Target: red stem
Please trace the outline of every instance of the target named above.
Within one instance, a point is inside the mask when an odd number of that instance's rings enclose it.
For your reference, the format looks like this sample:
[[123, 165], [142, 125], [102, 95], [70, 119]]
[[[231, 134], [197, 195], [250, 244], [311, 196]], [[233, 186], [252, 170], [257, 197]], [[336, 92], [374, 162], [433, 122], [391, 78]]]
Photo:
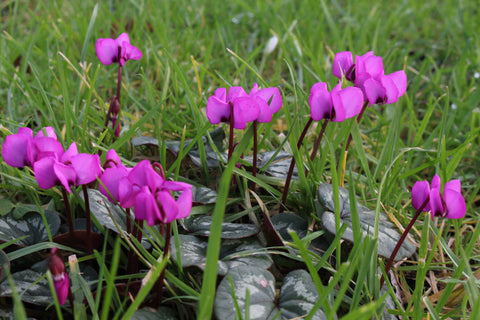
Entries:
[[[253, 135], [254, 133], [253, 140], [253, 164], [252, 173], [253, 177], [256, 177], [257, 167], [257, 154], [258, 150], [257, 131], [257, 121], [254, 121], [253, 124]], [[252, 190], [255, 191], [256, 185], [253, 181]]]
[[[429, 201], [429, 197], [428, 196], [421, 206], [417, 211], [415, 215], [412, 219], [409, 224], [405, 229], [394, 250], [393, 251], [385, 268], [385, 274], [389, 275], [388, 274], [396, 256], [400, 248], [408, 234], [411, 229], [423, 210], [425, 208]], [[383, 273], [380, 282], [380, 289], [381, 289], [384, 283], [385, 279], [383, 275]]]
[[89, 253], [93, 253], [90, 232], [91, 234], [91, 214], [90, 209], [88, 192], [87, 187], [86, 185], [82, 185], [83, 193], [84, 194], [86, 221], [87, 241], [88, 254]]
[[[158, 280], [157, 285], [157, 307], [161, 305], [162, 301], [162, 297], [163, 285], [165, 276], [166, 266], [165, 266], [162, 271]], [[169, 252], [170, 247], [171, 229], [171, 223], [166, 223], [167, 228], [166, 229], [165, 242], [163, 256], [164, 260], [167, 256]], [[163, 228], [163, 224], [162, 223], [161, 228]]]
[[67, 220], [69, 231], [69, 232], [72, 236], [74, 229], [73, 222], [72, 220], [71, 211], [69, 203], [68, 196], [66, 189], [63, 187], [61, 187], [62, 193], [64, 199], [64, 203], [66, 212]]
[[231, 157], [233, 152], [234, 146], [233, 148], [234, 129], [234, 111], [233, 104], [230, 100], [229, 104], [230, 106], [230, 129], [229, 138], [228, 155], [228, 159], [229, 161]]
[[[280, 212], [283, 212], [285, 205], [291, 179], [293, 174], [293, 170], [295, 165], [295, 159], [293, 155], [292, 154], [292, 158], [287, 176], [285, 183], [284, 191], [283, 192], [281, 202], [282, 206], [280, 208]], [[302, 144], [307, 132], [313, 121], [313, 120], [311, 117], [305, 126], [303, 131], [297, 143], [297, 149], [299, 149], [302, 145]]]

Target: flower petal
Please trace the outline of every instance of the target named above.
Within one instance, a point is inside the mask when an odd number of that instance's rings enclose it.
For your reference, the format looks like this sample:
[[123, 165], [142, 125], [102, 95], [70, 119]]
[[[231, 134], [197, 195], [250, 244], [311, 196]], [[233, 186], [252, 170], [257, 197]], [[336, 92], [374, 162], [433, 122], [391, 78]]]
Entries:
[[454, 191], [458, 193], [461, 193], [461, 184], [460, 180], [456, 179], [450, 181], [445, 184], [444, 190], [449, 190]]
[[384, 87], [383, 88], [382, 83], [372, 78], [368, 78], [363, 84], [366, 96], [368, 100], [370, 106], [374, 104], [384, 104], [385, 102], [386, 91]]
[[[429, 198], [430, 194], [430, 187], [428, 181], [417, 181], [414, 185], [411, 192], [412, 204], [415, 209], [419, 210], [424, 202]], [[427, 204], [424, 208], [423, 211], [430, 211], [430, 206], [427, 202]]]
[[135, 202], [135, 218], [142, 220], [147, 220], [148, 225], [151, 226], [155, 225], [156, 223], [160, 221], [161, 214], [155, 199], [151, 193], [147, 186], [144, 186], [138, 194], [137, 194]]
[[247, 96], [243, 97], [236, 98], [233, 102], [234, 106], [233, 111], [234, 109], [234, 129], [244, 129], [247, 122], [253, 121], [257, 119], [260, 113], [260, 106], [254, 98]]
[[230, 107], [229, 103], [224, 102], [215, 96], [211, 96], [208, 100], [206, 108], [206, 113], [207, 117], [212, 124], [217, 124], [221, 122], [227, 122], [230, 117]]
[[351, 118], [357, 115], [361, 112], [363, 105], [363, 94], [360, 88], [353, 87], [348, 87], [336, 92], [332, 91], [332, 99], [335, 112], [335, 118], [333, 121], [339, 122], [345, 119]]
[[62, 163], [58, 162], [54, 162], [53, 167], [55, 174], [60, 182], [70, 194], [72, 192], [69, 185], [76, 185], [75, 180], [76, 182], [76, 174], [75, 169]]
[[313, 120], [318, 121], [325, 118], [330, 119], [333, 108], [333, 104], [331, 96], [327, 88], [327, 84], [323, 82], [320, 82], [313, 85], [311, 89], [309, 99], [309, 103], [311, 110], [311, 116]]
[[52, 157], [45, 157], [34, 163], [33, 167], [36, 179], [40, 188], [45, 189], [49, 189], [53, 187], [59, 183], [59, 180], [55, 174], [53, 166], [56, 161], [55, 157], [51, 156]]
[[278, 112], [280, 109], [282, 105], [282, 98], [279, 89], [275, 87], [268, 87], [270, 88], [265, 88], [261, 89], [253, 95], [256, 97], [258, 97], [265, 101], [268, 105], [272, 114]]
[[118, 62], [118, 45], [116, 41], [110, 38], [103, 39], [101, 38], [96, 41], [95, 48], [97, 56], [102, 64], [109, 65], [115, 62]]
[[234, 100], [235, 99], [240, 97], [244, 97], [248, 96], [242, 87], [235, 86], [229, 88], [228, 93], [226, 98], [226, 102], [229, 102]]
[[54, 276], [54, 286], [58, 301], [60, 305], [64, 305], [68, 296], [69, 290], [69, 279], [67, 273], [63, 272], [60, 276]]
[[178, 206], [175, 200], [169, 191], [161, 191], [156, 194], [156, 198], [157, 202], [161, 208], [162, 215], [161, 219], [162, 223], [169, 223], [176, 219], [176, 218], [178, 214]]
[[[120, 202], [119, 191], [119, 184], [120, 180], [128, 175], [128, 172], [125, 167], [121, 166], [116, 167], [106, 168], [101, 176], [100, 179], [101, 182], [98, 187], [100, 192], [108, 198], [112, 202], [116, 202], [114, 201]], [[112, 196], [111, 198], [110, 193]]]
[[433, 188], [433, 182], [432, 184], [432, 188], [430, 192], [430, 208], [432, 220], [434, 216], [444, 216], [445, 211], [442, 203], [442, 199], [439, 188]]
[[352, 54], [350, 51], [345, 51], [343, 52], [338, 52], [335, 56], [333, 61], [332, 70], [333, 75], [340, 79], [340, 81], [344, 75], [347, 80], [351, 80], [349, 76], [349, 72], [353, 67], [354, 66]]
[[27, 153], [28, 145], [33, 139], [33, 133], [31, 129], [27, 128], [19, 128], [18, 133], [7, 136], [2, 146], [2, 156], [6, 163], [11, 166], [20, 168], [31, 163], [28, 160]]
[[466, 204], [464, 198], [462, 194], [450, 188], [444, 190], [444, 199], [446, 206], [446, 213], [445, 217], [452, 219], [459, 219], [464, 217], [466, 213]]
[[78, 155], [78, 149], [75, 142], [73, 142], [65, 152], [60, 159], [61, 162], [65, 164], [71, 162], [71, 158], [77, 155]]
[[75, 170], [76, 174], [76, 178], [75, 185], [82, 185], [87, 184], [95, 180], [99, 176], [101, 175], [102, 170], [98, 154], [93, 154], [81, 153], [71, 158], [71, 167]]

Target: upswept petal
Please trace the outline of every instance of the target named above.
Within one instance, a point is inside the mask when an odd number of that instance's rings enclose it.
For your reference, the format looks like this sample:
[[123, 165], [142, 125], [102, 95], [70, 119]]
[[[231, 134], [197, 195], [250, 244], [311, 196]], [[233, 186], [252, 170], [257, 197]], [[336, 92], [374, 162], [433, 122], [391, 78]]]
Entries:
[[385, 90], [384, 102], [382, 103], [386, 104], [390, 104], [394, 103], [398, 100], [399, 96], [399, 91], [392, 78], [384, 75], [380, 77], [380, 80], [381, 84]]
[[309, 100], [309, 104], [311, 108], [311, 118], [316, 121], [318, 121], [325, 118], [330, 119], [333, 107], [332, 99], [330, 94], [328, 91], [326, 83], [320, 82], [313, 85], [310, 92]]
[[458, 193], [461, 193], [461, 184], [460, 180], [456, 179], [450, 181], [445, 184], [444, 190], [449, 190], [454, 191]]
[[271, 122], [273, 114], [270, 109], [268, 105], [264, 100], [259, 97], [254, 98], [256, 99], [259, 106], [260, 111], [259, 115], [256, 120], [258, 122], [262, 123], [266, 123]]
[[51, 156], [52, 157], [45, 157], [34, 163], [33, 167], [36, 179], [40, 188], [45, 189], [49, 189], [57, 185], [59, 181], [54, 171], [53, 165], [56, 161], [55, 157]]
[[392, 73], [387, 76], [388, 77], [392, 80], [398, 90], [398, 97], [399, 97], [403, 96], [406, 92], [407, 86], [407, 78], [406, 74], [404, 70], [400, 70]]
[[352, 80], [350, 77], [349, 73], [353, 66], [354, 66], [352, 54], [350, 51], [346, 51], [342, 52], [338, 52], [335, 56], [333, 61], [332, 70], [333, 75], [340, 79], [341, 79], [344, 75], [347, 80]]
[[121, 160], [117, 153], [116, 153], [115, 149], [111, 149], [107, 151], [105, 165], [106, 163], [107, 167], [117, 166], [121, 164]]
[[129, 35], [126, 33], [121, 33], [115, 40], [118, 48], [118, 46], [122, 47], [127, 44], [130, 44]]
[[177, 199], [178, 213], [175, 219], [180, 219], [185, 217], [189, 215], [191, 211], [193, 198], [192, 190], [192, 186], [189, 184], [181, 182], [169, 181], [164, 182], [164, 188], [172, 191], [181, 192]]
[[[50, 137], [56, 139], [57, 139], [57, 136], [53, 128], [53, 127], [48, 126], [43, 128], [38, 132], [37, 131], [36, 137], [45, 137], [43, 136]], [[45, 131], [46, 135], [44, 133]]]
[[432, 189], [436, 188], [441, 189], [441, 180], [440, 178], [436, 173], [432, 179], [431, 186]]
[[430, 191], [430, 208], [432, 220], [434, 216], [444, 216], [444, 212], [445, 212], [442, 202], [442, 197], [439, 188], [433, 188], [433, 181], [432, 183], [432, 188]]
[[[417, 181], [414, 185], [411, 192], [412, 204], [415, 209], [419, 210], [422, 205], [430, 195], [430, 187], [428, 181]], [[430, 211], [430, 205], [428, 204], [424, 207], [423, 211]]]
[[215, 96], [211, 96], [208, 100], [206, 108], [206, 113], [207, 117], [212, 124], [217, 124], [221, 122], [227, 122], [230, 117], [230, 104], [221, 100]]
[[121, 66], [123, 66], [127, 60], [137, 60], [141, 59], [142, 55], [142, 52], [136, 47], [128, 43], [124, 42], [122, 46], [120, 62]]
[[444, 199], [446, 206], [446, 213], [445, 217], [452, 219], [459, 219], [464, 217], [466, 213], [466, 204], [464, 198], [462, 194], [450, 188], [445, 188], [444, 193]]
[[267, 103], [269, 107], [272, 114], [277, 112], [281, 109], [282, 103], [282, 97], [278, 88], [276, 87], [268, 87], [270, 88], [265, 88], [258, 90], [259, 91], [254, 94], [255, 97], [259, 97]]
[[384, 74], [383, 61], [381, 57], [373, 55], [373, 51], [371, 51], [361, 56], [356, 56], [355, 63], [355, 68], [356, 68], [355, 72], [357, 77], [365, 73], [375, 78], [379, 77]]
[[73, 142], [61, 157], [59, 161], [65, 164], [71, 162], [71, 158], [77, 155], [78, 155], [78, 149], [75, 142]]
[[156, 195], [157, 206], [161, 207], [160, 212], [162, 213], [160, 221], [163, 223], [169, 223], [176, 219], [178, 214], [178, 206], [175, 200], [169, 191], [159, 191]]
[[148, 225], [153, 226], [161, 215], [159, 209], [157, 205], [154, 197], [146, 185], [141, 190], [136, 196], [135, 201], [135, 209], [134, 211], [136, 219], [147, 220]]
[[115, 62], [118, 62], [118, 45], [116, 41], [110, 38], [101, 39], [101, 38], [96, 41], [95, 48], [97, 56], [102, 64], [109, 65]]
[[72, 192], [69, 185], [76, 185], [76, 174], [75, 169], [70, 166], [64, 164], [59, 162], [54, 162], [53, 167], [56, 176], [60, 182], [70, 194]]
[[56, 139], [49, 137], [40, 136], [40, 137], [34, 137], [32, 146], [27, 149], [27, 156], [31, 164], [42, 158], [46, 156], [55, 155], [57, 159], [61, 159], [64, 152], [62, 145]]
[[216, 97], [221, 101], [223, 102], [227, 102], [227, 92], [226, 88], [219, 88], [215, 90], [214, 95]]
[[71, 158], [71, 167], [75, 170], [76, 174], [76, 178], [75, 185], [82, 185], [87, 184], [95, 180], [99, 176], [101, 175], [102, 170], [100, 160], [98, 154], [93, 154], [81, 153]]
[[385, 103], [386, 91], [385, 89], [380, 82], [372, 78], [368, 78], [363, 84], [366, 96], [368, 100], [370, 106], [374, 104], [381, 104]]
[[[112, 202], [116, 202], [114, 201], [120, 202], [119, 191], [119, 184], [120, 180], [128, 175], [128, 172], [124, 166], [120, 166], [116, 167], [106, 168], [100, 178], [101, 183], [99, 185], [99, 191], [108, 198]], [[111, 198], [110, 193], [112, 196]]]
[[[364, 100], [363, 99], [363, 94], [360, 88], [353, 87], [348, 87], [343, 89], [337, 93], [335, 98], [333, 94], [333, 89], [332, 94], [333, 104], [335, 109], [336, 115], [338, 115], [337, 110], [335, 107], [336, 103], [341, 103], [344, 114], [345, 119], [351, 118], [357, 116], [361, 112], [363, 105]], [[338, 116], [334, 121], [340, 121]]]
[[6, 163], [11, 166], [20, 168], [26, 165], [31, 164], [28, 160], [27, 151], [29, 143], [33, 140], [33, 132], [28, 128], [19, 128], [18, 133], [7, 136], [2, 146], [2, 156]]
[[129, 173], [128, 178], [132, 184], [134, 184], [140, 187], [147, 185], [147, 174], [150, 174], [152, 169], [151, 166], [150, 162], [147, 160], [143, 160], [136, 165], [135, 165]]
[[125, 208], [130, 208], [135, 205], [135, 198], [137, 194], [140, 190], [140, 187], [136, 186], [134, 186], [128, 178], [129, 177], [121, 177], [123, 178], [119, 179], [118, 186], [118, 199], [120, 203], [121, 206]]
[[234, 109], [234, 129], [244, 129], [247, 122], [253, 121], [257, 119], [260, 113], [260, 107], [255, 99], [248, 96], [243, 96], [245, 97], [240, 97], [236, 98], [233, 102], [234, 106], [233, 111]]
[[229, 88], [228, 93], [226, 98], [226, 102], [229, 102], [235, 100], [236, 98], [248, 96], [242, 87], [236, 86]]

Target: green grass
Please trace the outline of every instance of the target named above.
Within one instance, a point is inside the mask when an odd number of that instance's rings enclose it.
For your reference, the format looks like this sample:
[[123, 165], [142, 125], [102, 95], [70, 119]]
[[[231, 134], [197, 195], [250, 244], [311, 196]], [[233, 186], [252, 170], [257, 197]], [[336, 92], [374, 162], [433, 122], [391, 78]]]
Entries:
[[[253, 84], [281, 87], [284, 104], [271, 123], [259, 126], [260, 149], [291, 148], [301, 172], [308, 167], [310, 175], [292, 185], [288, 205], [311, 222], [316, 210], [316, 189], [319, 183], [341, 184], [337, 163], [343, 155], [343, 147], [351, 131], [353, 139], [346, 163], [346, 186], [368, 207], [387, 213], [405, 228], [414, 213], [410, 200], [410, 190], [416, 180], [430, 180], [436, 172], [444, 180], [461, 179], [468, 215], [461, 221], [431, 220], [428, 214], [418, 221], [411, 234], [419, 246], [415, 255], [395, 269], [398, 287], [389, 285], [387, 292], [394, 296], [397, 289], [401, 292], [403, 301], [395, 298], [395, 314], [414, 319], [475, 318], [479, 307], [479, 199], [480, 69], [480, 14], [476, 1], [366, 1], [289, 0], [279, 1], [156, 1], [152, 0], [132, 1], [17, 1], [0, 1], [1, 28], [0, 41], [0, 141], [23, 125], [35, 130], [53, 125], [64, 147], [76, 140], [81, 152], [115, 149], [130, 164], [147, 157], [129, 144], [132, 137], [147, 135], [159, 139], [159, 146], [150, 160], [159, 161], [171, 176], [219, 190], [219, 198], [214, 208], [208, 208], [215, 223], [212, 228], [205, 272], [193, 271], [168, 264], [166, 289], [172, 298], [168, 304], [186, 319], [211, 319], [217, 278], [216, 267], [220, 245], [221, 220], [249, 208], [243, 206], [248, 191], [242, 182], [236, 192], [228, 192], [232, 171], [241, 179], [252, 179], [249, 172], [242, 173], [231, 165], [213, 173], [204, 165], [200, 168], [189, 168], [187, 151], [180, 152], [180, 160], [170, 162], [164, 141], [197, 140], [217, 126], [210, 125], [205, 115], [206, 102], [216, 88], [238, 85], [250, 90]], [[309, 153], [322, 124], [312, 127], [302, 147], [296, 151], [296, 142], [311, 112], [307, 102], [311, 86], [317, 81], [326, 81], [332, 89], [338, 80], [330, 73], [334, 53], [347, 50], [359, 55], [371, 50], [383, 58], [386, 73], [404, 69], [408, 78], [407, 94], [392, 105], [369, 107], [359, 125], [353, 120], [329, 124], [318, 157], [311, 163]], [[316, 257], [298, 238], [292, 245], [300, 250], [295, 257], [311, 273], [318, 291], [327, 295], [319, 303], [327, 313], [345, 319], [382, 316], [384, 296], [378, 287], [379, 272], [386, 262], [382, 257], [377, 260], [375, 238], [350, 247], [339, 241], [331, 242], [332, 261]], [[103, 126], [108, 104], [115, 93], [116, 67], [101, 65], [95, 54], [94, 42], [99, 38], [117, 37], [121, 32], [129, 32], [131, 43], [144, 52], [141, 60], [127, 62], [123, 70], [121, 124], [123, 132], [115, 143]], [[45, 206], [53, 198], [56, 211], [63, 212], [62, 198], [58, 189], [40, 190], [28, 172], [11, 168], [2, 161], [0, 165], [0, 198]], [[95, 297], [95, 312], [104, 319], [109, 313], [121, 318], [120, 309], [132, 314], [131, 301], [115, 293], [114, 283], [122, 282], [121, 273], [126, 256], [113, 249], [115, 241], [111, 235], [103, 252], [94, 256], [102, 263], [100, 280], [105, 276], [107, 302]], [[43, 255], [52, 245], [46, 243], [25, 248], [1, 247], [12, 261], [39, 253]], [[254, 182], [272, 189], [261, 196], [273, 212], [278, 212], [279, 194], [269, 181], [259, 176]], [[237, 142], [246, 136], [240, 148], [250, 155], [249, 131], [237, 131]], [[151, 251], [140, 249], [146, 261], [157, 261], [160, 249], [157, 243]], [[273, 35], [280, 41], [274, 51], [265, 54], [265, 46]], [[8, 302], [21, 315], [19, 295]], [[75, 194], [74, 208], [81, 212], [81, 199]], [[141, 298], [133, 301], [137, 308], [148, 293], [143, 289]], [[251, 205], [261, 221], [261, 211], [254, 200]], [[200, 157], [205, 160], [204, 145], [199, 143]], [[122, 240], [123, 249], [129, 246]]]

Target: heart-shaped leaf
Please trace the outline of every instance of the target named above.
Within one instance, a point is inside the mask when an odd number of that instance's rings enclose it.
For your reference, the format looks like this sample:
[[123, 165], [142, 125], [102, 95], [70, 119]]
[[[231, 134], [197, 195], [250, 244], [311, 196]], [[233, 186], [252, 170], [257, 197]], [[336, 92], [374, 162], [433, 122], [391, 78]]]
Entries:
[[[126, 215], [124, 211], [118, 206], [111, 202], [102, 194], [98, 190], [94, 189], [88, 189], [88, 193], [90, 208], [91, 213], [94, 215], [101, 225], [117, 233], [122, 232], [126, 230]], [[134, 219], [133, 213], [131, 215], [132, 219]], [[121, 229], [119, 230], [117, 229], [117, 225]]]
[[38, 208], [37, 206], [32, 204], [27, 204], [20, 203], [16, 204], [12, 214], [14, 219], [21, 219], [26, 213], [33, 212], [38, 212]]
[[8, 214], [15, 206], [10, 200], [6, 199], [0, 199], [0, 216], [3, 216]]
[[[240, 239], [238, 240], [223, 240], [222, 243], [217, 269], [218, 275], [225, 275], [230, 268], [242, 265], [251, 265], [266, 269], [271, 266], [272, 261], [269, 255], [263, 253], [259, 254], [253, 254], [263, 249], [256, 239]], [[181, 263], [182, 267], [190, 267], [194, 266], [204, 270], [206, 262], [206, 256], [208, 243], [208, 239], [190, 235], [185, 235], [179, 234], [179, 244]], [[177, 258], [177, 248], [174, 237], [172, 238], [171, 247], [173, 260], [178, 263]]]
[[200, 187], [192, 186], [193, 199], [193, 203], [196, 204], [215, 204], [217, 200], [217, 192], [209, 188], [205, 187]]
[[[15, 289], [21, 296], [21, 301], [39, 305], [48, 305], [53, 301], [51, 292], [46, 277], [44, 277], [45, 273], [40, 272], [28, 269], [14, 273], [12, 277], [15, 284]], [[12, 289], [8, 281], [5, 281], [0, 284], [0, 297], [12, 297]]]
[[[283, 151], [278, 152], [274, 151], [267, 151], [259, 154], [258, 159], [258, 167], [263, 167], [268, 164], [264, 171], [274, 177], [283, 178], [287, 176], [289, 169], [292, 157], [292, 155], [287, 152]], [[293, 172], [292, 179], [298, 180], [298, 171], [296, 165]]]
[[[290, 273], [285, 277], [278, 301], [276, 299], [275, 280], [272, 274], [268, 271], [264, 269], [252, 266], [240, 266], [231, 269], [218, 286], [214, 302], [215, 314], [218, 319], [227, 320], [240, 318], [259, 319], [280, 319], [284, 320], [303, 317], [311, 311], [313, 306], [318, 299], [318, 294], [310, 276], [305, 270], [297, 270]], [[319, 320], [327, 319], [322, 310], [317, 310], [313, 315], [312, 319]]]
[[[0, 241], [8, 242], [9, 241], [27, 236], [26, 238], [17, 241], [16, 244], [24, 246], [32, 245], [43, 241], [48, 240], [48, 236], [47, 229], [44, 223], [42, 216], [39, 212], [29, 212], [20, 219], [15, 219], [12, 213], [0, 218]], [[44, 214], [52, 236], [55, 236], [58, 232], [60, 225], [60, 219], [56, 213], [45, 209]]]
[[[387, 216], [382, 212], [380, 212], [379, 227], [378, 250], [378, 254], [386, 257], [390, 257], [401, 236], [401, 234], [393, 223], [389, 221]], [[328, 184], [321, 184], [318, 189], [318, 201], [325, 211], [321, 215], [322, 225], [330, 232], [335, 234], [335, 214], [332, 185]], [[353, 242], [353, 230], [350, 209], [349, 193], [347, 189], [339, 187], [339, 208], [341, 223], [345, 223], [349, 225], [341, 238]], [[362, 237], [369, 235], [373, 235], [375, 223], [375, 211], [367, 208], [357, 203], [357, 212], [358, 212]], [[416, 248], [407, 238], [400, 248], [395, 260], [400, 260], [406, 257], [410, 257], [415, 252]]]
[[[228, 223], [222, 223], [222, 228], [221, 239], [238, 239], [250, 237], [257, 234], [260, 231], [258, 227], [252, 224]], [[209, 237], [212, 220], [212, 216], [193, 216], [184, 219], [184, 226], [192, 235], [205, 236]]]

